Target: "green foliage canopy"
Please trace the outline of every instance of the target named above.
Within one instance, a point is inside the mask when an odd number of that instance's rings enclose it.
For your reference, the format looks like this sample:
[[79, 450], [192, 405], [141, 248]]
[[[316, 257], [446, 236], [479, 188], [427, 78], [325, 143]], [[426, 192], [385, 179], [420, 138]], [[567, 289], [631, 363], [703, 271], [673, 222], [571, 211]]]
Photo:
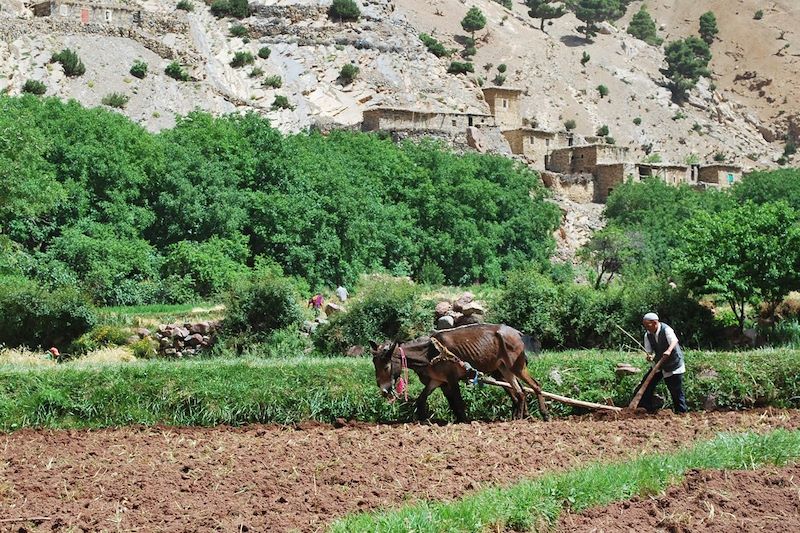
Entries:
[[644, 5], [643, 4], [639, 11], [633, 15], [626, 32], [650, 45], [659, 46], [663, 43], [663, 39], [658, 37], [655, 23]]
[[700, 77], [711, 75], [707, 68], [712, 56], [707, 43], [697, 37], [691, 36], [685, 39], [672, 42], [666, 46], [665, 53], [668, 68], [662, 71], [670, 81], [670, 88], [675, 99], [682, 100], [686, 97], [687, 92], [695, 86]]
[[719, 31], [717, 25], [715, 14], [709, 11], [700, 16], [699, 22], [699, 34], [702, 40], [709, 45], [711, 45]]
[[474, 38], [475, 32], [484, 28], [486, 24], [486, 17], [478, 7], [472, 6], [461, 21], [461, 25], [464, 30], [471, 33], [472, 40]]
[[553, 0], [526, 0], [525, 4], [528, 8], [528, 15], [532, 18], [540, 18], [540, 29], [544, 31], [545, 20], [559, 18], [565, 15], [567, 11], [563, 4], [553, 5]]

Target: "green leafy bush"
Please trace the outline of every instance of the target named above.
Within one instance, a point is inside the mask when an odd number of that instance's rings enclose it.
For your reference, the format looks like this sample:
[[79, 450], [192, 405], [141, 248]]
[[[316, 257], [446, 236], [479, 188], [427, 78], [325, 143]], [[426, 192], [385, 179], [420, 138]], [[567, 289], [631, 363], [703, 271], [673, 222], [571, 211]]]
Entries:
[[182, 10], [187, 12], [191, 12], [195, 9], [193, 3], [188, 0], [181, 0], [177, 3], [176, 8], [178, 10]]
[[642, 5], [640, 9], [632, 18], [628, 27], [627, 32], [631, 35], [651, 45], [660, 46], [664, 40], [657, 35], [655, 23], [647, 10], [645, 5]]
[[464, 74], [470, 72], [474, 72], [474, 65], [470, 62], [462, 62], [452, 61], [448, 68], [448, 73], [455, 74]]
[[505, 73], [507, 69], [507, 65], [505, 64], [499, 64], [497, 68], [498, 72], [503, 73]]
[[591, 57], [586, 51], [583, 51], [582, 56], [580, 61], [581, 65], [585, 66], [589, 61], [590, 61]]
[[642, 121], [643, 120], [639, 117], [637, 117], [633, 119], [633, 121], [634, 125], [638, 126], [641, 125]]
[[266, 77], [262, 83], [263, 86], [268, 87], [275, 89], [282, 87], [282, 79], [280, 75], [271, 75]]
[[172, 78], [179, 81], [188, 81], [189, 77], [188, 73], [184, 69], [177, 61], [172, 61], [165, 69], [165, 73]]
[[419, 36], [420, 39], [429, 51], [437, 57], [446, 57], [450, 55], [449, 51], [443, 44], [433, 37], [425, 33], [421, 33]]
[[294, 283], [287, 278], [271, 272], [258, 272], [247, 278], [244, 278], [232, 286], [225, 300], [226, 314], [223, 324], [223, 330], [227, 336], [245, 335], [250, 339], [262, 340], [268, 335], [278, 330], [292, 329], [297, 330], [304, 317], [300, 296]]
[[359, 68], [355, 65], [351, 63], [347, 63], [341, 67], [340, 71], [339, 76], [345, 85], [350, 84], [357, 76], [359, 72]]
[[370, 340], [378, 342], [388, 339], [408, 340], [429, 332], [432, 328], [434, 302], [424, 300], [420, 289], [406, 280], [386, 278], [365, 279], [358, 288], [352, 302], [348, 300], [348, 312], [333, 314], [328, 323], [320, 326], [315, 333], [314, 342], [319, 350], [327, 354], [344, 354], [351, 345], [367, 345]]
[[361, 15], [360, 10], [354, 0], [333, 0], [333, 1], [329, 9], [329, 14], [332, 18], [344, 21], [355, 21], [359, 19]]
[[29, 79], [28, 78], [22, 88], [22, 92], [27, 93], [38, 95], [43, 95], [46, 91], [46, 85], [42, 81]]
[[216, 0], [210, 5], [210, 10], [212, 14], [219, 18], [229, 16], [240, 19], [250, 16], [248, 0]]
[[133, 64], [130, 69], [130, 74], [137, 78], [142, 79], [146, 76], [148, 69], [147, 63], [142, 60], [136, 60]]
[[762, 19], [764, 14], [763, 12], [764, 11], [759, 9], [754, 13], [754, 17], [752, 17], [756, 20], [760, 20]]
[[51, 62], [57, 62], [62, 65], [65, 75], [69, 77], [75, 77], [83, 75], [86, 69], [76, 52], [67, 48], [52, 56]]
[[229, 63], [231, 67], [237, 68], [242, 67], [246, 65], [254, 63], [254, 56], [248, 51], [236, 51], [233, 58]]
[[265, 59], [269, 58], [271, 53], [271, 49], [269, 47], [265, 46], [259, 49], [258, 53], [257, 53], [259, 58]]
[[575, 129], [576, 127], [576, 121], [573, 119], [569, 119], [564, 122], [564, 126], [567, 131], [571, 131]]
[[248, 272], [245, 263], [249, 254], [246, 237], [242, 236], [235, 240], [222, 239], [215, 236], [204, 242], [181, 241], [168, 247], [161, 271], [165, 277], [174, 276], [181, 278], [188, 277], [194, 281], [194, 288], [200, 296], [210, 296], [220, 294], [224, 291], [239, 277]]
[[598, 136], [605, 136], [609, 135], [609, 127], [606, 125], [601, 125], [603, 126], [599, 127], [595, 134]]
[[124, 108], [129, 101], [130, 97], [124, 94], [120, 93], [113, 92], [108, 94], [102, 98], [101, 103], [110, 107], [119, 108]]
[[73, 354], [83, 354], [107, 346], [116, 346], [127, 344], [127, 339], [131, 336], [131, 332], [121, 327], [113, 325], [104, 324], [96, 326], [71, 343], [70, 350]]
[[88, 299], [75, 288], [67, 287], [55, 289], [46, 289], [34, 281], [20, 277], [1, 276], [0, 281], [0, 343], [10, 346], [65, 346], [91, 328], [96, 322], [95, 312]]
[[601, 99], [608, 95], [609, 94], [609, 90], [606, 86], [601, 84], [602, 85], [598, 85], [597, 89]]
[[259, 77], [264, 73], [263, 69], [259, 67], [254, 67], [250, 72], [248, 75], [250, 78], [254, 78]]

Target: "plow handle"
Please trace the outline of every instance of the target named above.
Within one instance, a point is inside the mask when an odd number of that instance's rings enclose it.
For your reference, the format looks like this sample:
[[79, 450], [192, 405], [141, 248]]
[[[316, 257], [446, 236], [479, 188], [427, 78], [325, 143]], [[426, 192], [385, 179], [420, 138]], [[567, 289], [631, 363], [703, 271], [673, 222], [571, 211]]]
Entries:
[[660, 371], [661, 366], [667, 359], [663, 357], [650, 369], [649, 373], [634, 396], [627, 408], [634, 411], [638, 406], [641, 399], [645, 391], [658, 371]]

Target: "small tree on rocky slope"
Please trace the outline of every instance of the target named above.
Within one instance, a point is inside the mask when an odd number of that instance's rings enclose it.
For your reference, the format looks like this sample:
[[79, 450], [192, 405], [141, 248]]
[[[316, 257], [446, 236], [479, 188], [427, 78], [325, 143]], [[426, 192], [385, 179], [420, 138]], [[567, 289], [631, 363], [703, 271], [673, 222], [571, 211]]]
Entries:
[[464, 31], [470, 32], [473, 41], [475, 37], [475, 32], [484, 28], [486, 24], [486, 18], [479, 8], [472, 6], [460, 23]]
[[574, 13], [576, 17], [585, 24], [578, 28], [578, 32], [583, 33], [587, 39], [594, 37], [598, 31], [598, 23], [608, 20], [613, 20], [620, 17], [624, 14], [627, 2], [624, 3], [620, 0], [570, 0], [567, 5]]
[[715, 14], [713, 12], [709, 11], [700, 16], [699, 23], [699, 33], [701, 38], [709, 45], [711, 45], [719, 31], [717, 25]]
[[643, 5], [639, 11], [633, 15], [628, 27], [627, 33], [653, 46], [658, 46], [663, 43], [663, 39], [657, 36], [655, 23], [644, 5]]
[[540, 30], [545, 31], [544, 25], [546, 20], [559, 18], [565, 15], [567, 11], [563, 5], [552, 5], [554, 0], [526, 0], [525, 4], [529, 9], [528, 13], [531, 18], [540, 18]]
[[664, 51], [668, 67], [661, 72], [670, 80], [669, 86], [676, 101], [680, 101], [685, 99], [688, 91], [694, 87], [701, 76], [709, 76], [708, 64], [711, 58], [711, 53], [707, 44], [699, 38], [692, 36], [685, 39], [669, 43]]

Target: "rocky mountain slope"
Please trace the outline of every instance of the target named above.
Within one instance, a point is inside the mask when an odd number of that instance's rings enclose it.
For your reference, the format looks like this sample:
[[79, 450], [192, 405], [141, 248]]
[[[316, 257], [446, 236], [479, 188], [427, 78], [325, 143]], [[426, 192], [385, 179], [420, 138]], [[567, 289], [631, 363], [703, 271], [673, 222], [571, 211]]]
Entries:
[[[524, 89], [520, 108], [526, 122], [543, 129], [561, 130], [565, 120], [576, 120], [578, 134], [591, 135], [604, 124], [619, 144], [633, 147], [635, 159], [656, 152], [665, 161], [708, 160], [718, 152], [748, 168], [770, 166], [782, 150], [784, 137], [798, 127], [798, 34], [800, 10], [793, 0], [777, 0], [766, 5], [758, 0], [662, 0], [648, 5], [667, 40], [695, 33], [699, 15], [710, 8], [718, 15], [720, 39], [712, 45], [714, 84], [704, 79], [683, 108], [672, 103], [659, 68], [663, 68], [663, 52], [609, 25], [590, 43], [575, 31], [580, 24], [571, 13], [540, 30], [522, 2], [515, 1], [511, 10], [491, 0], [359, 0], [362, 16], [358, 22], [337, 22], [326, 14], [331, 0], [257, 0], [250, 3], [254, 15], [239, 22], [249, 30], [249, 38], [231, 37], [229, 28], [238, 21], [213, 17], [205, 3], [195, 2], [193, 12], [175, 10], [175, 0], [128, 1], [126, 5], [143, 10], [145, 21], [140, 28], [122, 29], [91, 23], [87, 25], [57, 17], [34, 17], [20, 0], [1, 0], [0, 5], [0, 89], [17, 95], [28, 78], [44, 81], [48, 93], [96, 107], [112, 91], [131, 97], [122, 112], [154, 131], [172, 125], [175, 117], [198, 107], [216, 113], [252, 109], [264, 114], [284, 131], [294, 131], [314, 125], [353, 127], [361, 121], [362, 110], [379, 105], [439, 111], [489, 112], [480, 90], [478, 77], [491, 84], [500, 64], [507, 65], [505, 85]], [[478, 6], [487, 16], [487, 27], [479, 32], [474, 75], [447, 74], [450, 59], [434, 57], [417, 38], [421, 31], [432, 34], [449, 48], [460, 49], [465, 33], [459, 24], [470, 5]], [[65, 46], [77, 50], [87, 69], [83, 77], [69, 78], [48, 59]], [[181, 82], [164, 75], [164, 69], [174, 58], [186, 65], [192, 81]], [[353, 84], [344, 84], [338, 74], [345, 63], [353, 63], [361, 69]], [[256, 57], [254, 64], [236, 69], [229, 64], [238, 51], [248, 51]], [[141, 80], [129, 75], [129, 68], [137, 58], [149, 63], [149, 75]], [[286, 95], [292, 108], [272, 110], [275, 95]], [[634, 1], [617, 25], [621, 29], [642, 3]], [[280, 75], [281, 88], [264, 87], [265, 76]], [[272, 50], [266, 60], [256, 56], [264, 45]], [[596, 88], [602, 84], [610, 89], [603, 99]], [[584, 67], [579, 61], [584, 51], [592, 57]], [[752, 18], [758, 8], [765, 10], [761, 21]]]

